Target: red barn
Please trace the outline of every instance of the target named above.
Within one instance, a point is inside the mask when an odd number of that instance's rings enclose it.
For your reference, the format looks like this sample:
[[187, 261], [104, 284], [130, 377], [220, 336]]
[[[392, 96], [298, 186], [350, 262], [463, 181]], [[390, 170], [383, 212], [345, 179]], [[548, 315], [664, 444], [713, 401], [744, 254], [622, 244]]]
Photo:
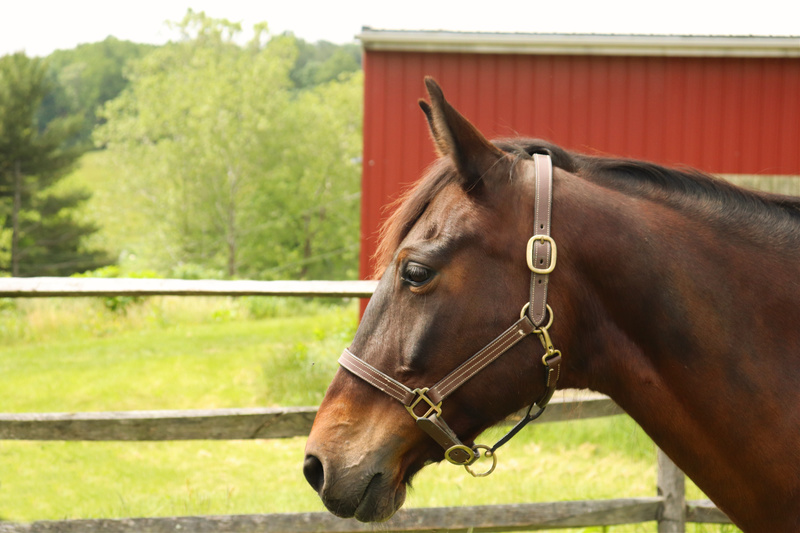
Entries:
[[435, 156], [417, 100], [425, 95], [423, 77], [431, 74], [440, 84], [449, 100], [490, 138], [521, 135], [546, 139], [573, 150], [644, 159], [668, 165], [687, 165], [713, 173], [729, 175], [800, 176], [800, 37], [696, 37], [662, 36], [504, 34], [443, 32], [385, 31], [365, 28], [359, 36], [364, 48], [365, 95], [361, 223], [361, 277], [372, 276], [378, 228], [387, 215], [386, 206], [419, 177]]

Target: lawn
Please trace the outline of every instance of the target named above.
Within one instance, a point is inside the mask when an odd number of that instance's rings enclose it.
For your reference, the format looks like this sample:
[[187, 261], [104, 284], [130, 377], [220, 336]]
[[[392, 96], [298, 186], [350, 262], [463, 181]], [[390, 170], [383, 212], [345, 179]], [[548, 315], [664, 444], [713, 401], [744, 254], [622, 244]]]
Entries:
[[[112, 313], [100, 299], [60, 299], [4, 301], [0, 316], [0, 410], [7, 412], [44, 412], [245, 407], [318, 404], [336, 367], [336, 358], [353, 334], [357, 318], [356, 304], [249, 298], [151, 298]], [[304, 438], [278, 440], [165, 442], [161, 443], [33, 442], [0, 441], [0, 519], [18, 521], [51, 519], [320, 511], [324, 509], [301, 475]], [[601, 419], [534, 425], [500, 450], [498, 470], [486, 479], [475, 479], [450, 464], [429, 466], [418, 475], [406, 505], [410, 507], [445, 506], [655, 496], [655, 450], [653, 444], [628, 417], [618, 416]], [[587, 531], [656, 531], [653, 524], [582, 530]], [[690, 525], [688, 531], [736, 531], [729, 527]], [[500, 430], [491, 430], [484, 441], [496, 440]], [[703, 497], [692, 485], [689, 498]]]

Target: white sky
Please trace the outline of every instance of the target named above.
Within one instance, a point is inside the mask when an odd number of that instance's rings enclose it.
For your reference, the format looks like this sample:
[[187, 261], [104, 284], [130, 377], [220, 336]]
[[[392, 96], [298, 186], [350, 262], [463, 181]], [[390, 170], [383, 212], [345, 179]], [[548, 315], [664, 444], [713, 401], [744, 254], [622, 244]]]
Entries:
[[81, 43], [100, 41], [109, 35], [136, 42], [163, 43], [176, 36], [163, 24], [167, 20], [179, 21], [189, 8], [206, 12], [209, 16], [241, 22], [247, 31], [257, 22], [266, 21], [273, 34], [288, 30], [311, 42], [322, 39], [338, 43], [353, 42], [363, 25], [383, 29], [439, 29], [469, 31], [556, 33], [603, 33], [713, 35], [800, 35], [800, 0], [583, 0], [458, 0], [394, 0], [390, 2], [379, 0], [216, 0], [143, 0], [133, 1], [105, 0], [0, 0], [0, 55], [22, 50], [31, 55], [44, 56], [56, 49], [72, 48]]

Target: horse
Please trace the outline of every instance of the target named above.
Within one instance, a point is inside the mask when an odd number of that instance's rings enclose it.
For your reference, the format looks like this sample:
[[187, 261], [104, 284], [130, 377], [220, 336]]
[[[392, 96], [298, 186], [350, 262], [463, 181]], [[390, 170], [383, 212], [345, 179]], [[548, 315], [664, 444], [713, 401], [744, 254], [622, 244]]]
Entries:
[[386, 521], [402, 506], [410, 479], [427, 464], [444, 460], [474, 468], [478, 457], [496, 459], [495, 448], [473, 443], [482, 431], [529, 405], [527, 420], [541, 413], [555, 388], [591, 389], [611, 397], [737, 526], [746, 531], [799, 531], [800, 523], [800, 199], [746, 190], [696, 170], [667, 168], [653, 163], [572, 152], [548, 142], [522, 138], [490, 141], [447, 101], [434, 79], [424, 79], [430, 103], [420, 100], [438, 156], [421, 180], [405, 194], [383, 227], [377, 258], [383, 270], [354, 337], [322, 401], [305, 448], [304, 475], [331, 513], [364, 521]]

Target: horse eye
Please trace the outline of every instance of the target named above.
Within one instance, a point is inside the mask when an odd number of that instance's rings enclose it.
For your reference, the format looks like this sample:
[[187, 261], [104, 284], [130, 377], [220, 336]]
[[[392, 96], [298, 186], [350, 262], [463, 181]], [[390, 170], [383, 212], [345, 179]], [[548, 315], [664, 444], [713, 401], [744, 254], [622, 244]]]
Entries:
[[409, 262], [405, 267], [402, 276], [403, 281], [415, 287], [418, 287], [423, 285], [432, 279], [433, 275], [433, 271], [430, 269], [418, 263]]

